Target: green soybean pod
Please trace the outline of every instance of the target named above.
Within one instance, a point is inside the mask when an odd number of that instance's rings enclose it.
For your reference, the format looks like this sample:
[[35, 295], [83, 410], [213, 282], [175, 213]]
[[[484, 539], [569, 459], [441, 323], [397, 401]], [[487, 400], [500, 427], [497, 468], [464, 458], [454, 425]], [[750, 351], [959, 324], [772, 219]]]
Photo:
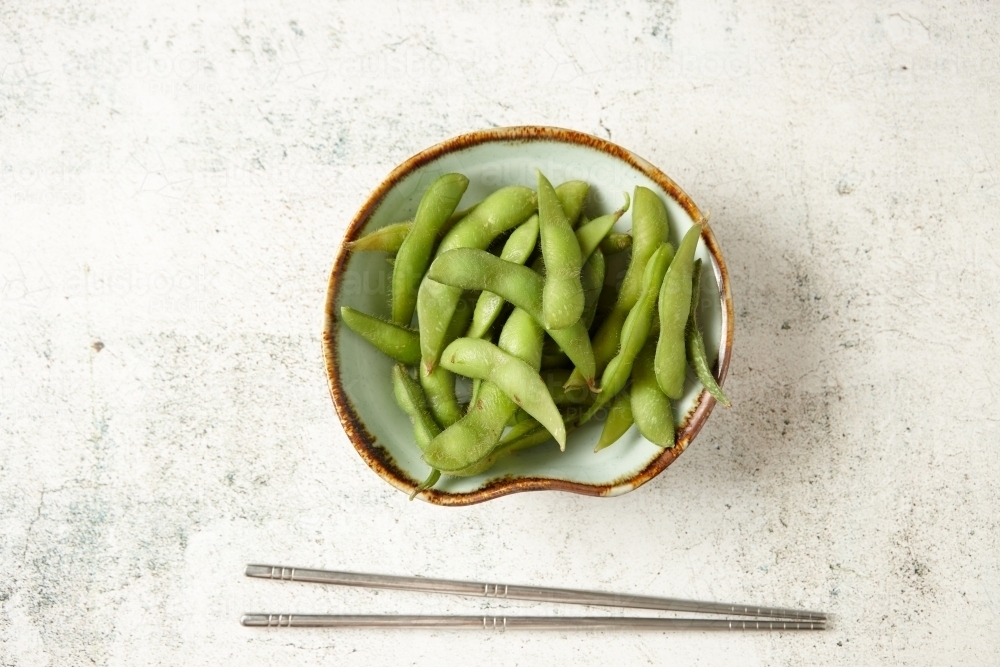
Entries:
[[618, 354], [609, 362], [602, 376], [600, 385], [601, 391], [593, 405], [583, 417], [580, 423], [587, 423], [596, 411], [618, 394], [628, 381], [635, 358], [647, 340], [657, 307], [657, 299], [662, 281], [673, 256], [672, 246], [664, 242], [651, 258], [644, 272], [642, 288], [639, 299], [630, 311], [623, 326], [620, 338], [621, 342]]
[[[413, 424], [413, 437], [421, 451], [425, 450], [434, 438], [441, 432], [441, 428], [431, 415], [424, 393], [406, 370], [402, 364], [396, 364], [392, 369], [392, 389], [396, 402]], [[434, 486], [441, 477], [441, 471], [432, 468], [426, 479], [415, 487], [410, 495], [410, 500], [416, 498], [419, 493]]]
[[600, 437], [594, 451], [599, 451], [617, 442], [634, 423], [631, 405], [631, 397], [629, 391], [622, 391], [614, 398], [608, 411], [608, 415], [603, 427]]
[[584, 309], [581, 318], [584, 328], [589, 330], [597, 311], [599, 297], [601, 293], [605, 276], [606, 266], [603, 253], [597, 248], [590, 256], [585, 264], [581, 273], [581, 283], [585, 299]]
[[462, 174], [453, 173], [440, 176], [428, 188], [422, 197], [411, 228], [397, 252], [392, 279], [392, 318], [395, 323], [405, 326], [410, 324], [416, 304], [418, 287], [431, 258], [434, 243], [438, 233], [456, 208], [468, 185], [468, 179]]
[[[456, 248], [475, 248], [483, 250], [500, 234], [519, 225], [529, 219], [537, 210], [537, 195], [532, 189], [521, 186], [507, 186], [491, 194], [449, 232], [438, 247], [437, 257]], [[423, 363], [429, 368], [434, 368], [444, 346], [444, 337], [462, 290], [424, 278], [418, 291], [417, 306], [421, 350]]]
[[388, 225], [372, 232], [346, 245], [350, 251], [380, 251], [394, 254], [398, 251], [409, 232], [412, 226], [412, 220]]
[[443, 238], [437, 252], [437, 257], [453, 248], [468, 247], [485, 249], [502, 233], [514, 228], [528, 220], [537, 210], [537, 195], [532, 189], [522, 186], [508, 186], [495, 191], [483, 200]]
[[[501, 259], [520, 264], [524, 264], [531, 254], [537, 243], [539, 230], [538, 216], [534, 215], [526, 222], [515, 229], [508, 238], [500, 254]], [[466, 335], [475, 338], [482, 338], [496, 320], [505, 302], [503, 298], [489, 291], [482, 291], [476, 304], [471, 325]]]
[[518, 408], [498, 387], [490, 383], [483, 383], [475, 402], [471, 405], [466, 415], [445, 430], [431, 442], [428, 448], [423, 454], [424, 461], [429, 465], [449, 475], [466, 468], [490, 454], [497, 445], [510, 418]]
[[584, 306], [584, 298], [580, 277], [583, 261], [580, 246], [552, 186], [540, 171], [537, 175], [538, 189], [540, 244], [545, 265], [545, 278], [543, 290], [543, 324], [547, 330], [567, 328], [580, 319]]
[[581, 225], [575, 232], [584, 259], [588, 258], [608, 235], [616, 223], [629, 208], [630, 204], [629, 193], [624, 193], [625, 200], [623, 206], [611, 214], [603, 216]]
[[391, 323], [345, 306], [341, 308], [341, 318], [348, 327], [386, 355], [405, 364], [413, 365], [419, 362], [420, 358], [419, 338], [418, 333], [408, 328]]
[[413, 492], [410, 494], [409, 499], [411, 501], [422, 492], [433, 487], [439, 480], [441, 476], [441, 471], [432, 468], [431, 471], [426, 479], [414, 488]]
[[[504, 429], [518, 408], [493, 382], [483, 382], [475, 400], [468, 413], [433, 440], [424, 452], [423, 459], [430, 465], [448, 474], [463, 470], [487, 456], [497, 447]], [[501, 331], [498, 345], [500, 349], [517, 357], [536, 369], [540, 361], [543, 335], [541, 327], [525, 311], [514, 309]]]
[[490, 342], [474, 338], [459, 338], [452, 342], [442, 354], [441, 366], [455, 373], [471, 378], [478, 378], [492, 383], [498, 387], [517, 405], [545, 426], [564, 450], [566, 433], [564, 423], [545, 383], [539, 375], [536, 368], [515, 356], [505, 352]]
[[414, 427], [414, 438], [419, 448], [423, 451], [442, 430], [433, 416], [428, 406], [424, 392], [416, 381], [412, 379], [405, 367], [401, 364], [395, 364], [392, 370], [392, 381], [394, 396], [398, 405], [409, 418]]
[[[529, 268], [502, 260], [485, 251], [468, 248], [459, 248], [441, 255], [432, 263], [424, 283], [442, 283], [451, 286], [455, 289], [488, 290], [496, 293], [531, 316], [537, 323], [542, 324], [542, 300], [543, 278]], [[573, 326], [565, 329], [547, 331], [576, 366], [589, 386], [594, 387], [594, 361], [588, 333], [582, 321], [578, 320]]]
[[702, 263], [699, 258], [694, 265], [691, 302], [691, 308], [685, 334], [687, 357], [697, 376], [707, 391], [726, 407], [730, 407], [731, 403], [718, 384], [711, 369], [707, 356], [704, 340], [698, 324], [697, 313], [699, 303], [702, 268]]
[[[431, 414], [421, 387], [410, 376], [403, 364], [396, 364], [392, 371], [392, 381], [394, 394], [396, 401], [399, 406], [409, 418], [414, 428], [414, 439], [422, 452], [442, 430]], [[433, 486], [438, 480], [440, 476], [440, 471], [432, 469], [429, 476], [420, 484], [416, 486], [410, 496], [411, 501], [422, 491]]]
[[599, 245], [600, 249], [607, 255], [613, 255], [628, 249], [632, 246], [632, 237], [630, 233], [612, 231], [605, 237], [601, 241]]
[[459, 477], [468, 477], [484, 473], [491, 468], [501, 459], [516, 451], [549, 441], [553, 438], [544, 427], [534, 419], [530, 418], [515, 425], [500, 440], [497, 446], [486, 456], [463, 469], [449, 472], [449, 475]]
[[[456, 398], [455, 391], [455, 379], [454, 374], [439, 366], [428, 372], [423, 364], [418, 364], [418, 376], [421, 384], [426, 394], [429, 406], [437, 422], [443, 427], [449, 426], [460, 419], [464, 413]], [[472, 315], [472, 307], [464, 299], [459, 301], [455, 314], [446, 334], [446, 341], [449, 343], [462, 335], [468, 325]]]
[[562, 183], [555, 188], [555, 192], [570, 225], [575, 227], [582, 218], [581, 214], [586, 202], [587, 197], [589, 190], [589, 185], [586, 181], [573, 180]]
[[[501, 459], [513, 453], [551, 441], [552, 437], [548, 430], [536, 420], [530, 417], [513, 426], [500, 440], [497, 446], [490, 454], [462, 470], [448, 473], [453, 476], [465, 477], [480, 474], [490, 469]], [[566, 422], [567, 432], [571, 431], [574, 424], [573, 418], [569, 417]]]
[[[346, 245], [350, 251], [379, 251], [395, 255], [399, 250], [413, 225], [412, 219], [402, 222], [394, 223], [376, 230]], [[440, 241], [449, 230], [460, 220], [470, 213], [476, 207], [473, 206], [451, 214], [437, 233], [437, 240]]]
[[[597, 372], [601, 372], [619, 348], [621, 328], [628, 313], [639, 298], [643, 274], [650, 257], [667, 239], [669, 229], [666, 208], [659, 196], [647, 188], [636, 186], [632, 203], [632, 219], [633, 253], [614, 307], [599, 328], [592, 342]], [[569, 382], [578, 385], [582, 384], [584, 378], [575, 375]]]
[[674, 446], [676, 439], [674, 415], [670, 400], [659, 388], [654, 369], [655, 341], [650, 339], [639, 354], [633, 367], [630, 396], [633, 418], [641, 434], [649, 441], [661, 447], [669, 448]]
[[658, 302], [660, 325], [660, 332], [655, 355], [655, 374], [661, 390], [671, 399], [681, 398], [686, 372], [686, 353], [685, 330], [690, 311], [694, 256], [702, 229], [701, 224], [694, 224], [685, 235], [661, 285]]

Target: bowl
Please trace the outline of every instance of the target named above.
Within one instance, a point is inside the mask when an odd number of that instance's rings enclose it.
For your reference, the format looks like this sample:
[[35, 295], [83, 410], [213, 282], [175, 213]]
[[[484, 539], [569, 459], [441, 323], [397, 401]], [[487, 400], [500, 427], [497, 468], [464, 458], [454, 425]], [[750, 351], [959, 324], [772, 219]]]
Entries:
[[[572, 179], [586, 180], [591, 186], [586, 212], [593, 217], [619, 208], [623, 191], [631, 193], [636, 184], [650, 188], [663, 197], [671, 223], [670, 241], [675, 245], [694, 220], [705, 219], [694, 203], [666, 174], [626, 149], [587, 134], [553, 127], [524, 126], [477, 131], [459, 136], [422, 151], [397, 167], [377, 186], [350, 223], [332, 270], [326, 300], [323, 348], [331, 396], [348, 438], [370, 468], [396, 488], [409, 494], [430, 471], [413, 440], [411, 423], [395, 403], [390, 380], [391, 360], [360, 339], [339, 320], [340, 307], [347, 306], [388, 319], [392, 269], [383, 252], [349, 252], [345, 244], [385, 225], [412, 218], [425, 188], [441, 173], [461, 172], [471, 181], [459, 208], [473, 204], [500, 187], [516, 184], [534, 187], [537, 167], [555, 184]], [[553, 441], [509, 456], [482, 475], [465, 478], [442, 477], [434, 489], [421, 492], [418, 498], [439, 505], [466, 505], [521, 491], [554, 490], [597, 496], [615, 496], [633, 490], [662, 472], [685, 450], [706, 422], [716, 402], [689, 373], [683, 397], [674, 403], [678, 434], [676, 446], [665, 450], [644, 439], [634, 426], [615, 445], [593, 453], [602, 424], [590, 423], [569, 435], [565, 453]], [[709, 356], [718, 355], [717, 376], [721, 385], [727, 372], [733, 340], [733, 308], [726, 265], [710, 227], [705, 225], [697, 255], [704, 265], [699, 316]], [[626, 213], [616, 228], [628, 230], [632, 218]]]

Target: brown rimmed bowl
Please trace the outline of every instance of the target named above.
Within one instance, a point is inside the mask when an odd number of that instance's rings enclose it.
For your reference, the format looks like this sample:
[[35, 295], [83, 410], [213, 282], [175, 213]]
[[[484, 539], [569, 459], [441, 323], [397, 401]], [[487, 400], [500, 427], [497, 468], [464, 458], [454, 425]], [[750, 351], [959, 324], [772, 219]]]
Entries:
[[[346, 433], [367, 465], [392, 486], [408, 494], [430, 472], [414, 442], [411, 424], [395, 403], [389, 378], [392, 361], [364, 342], [339, 320], [340, 307], [345, 306], [388, 318], [391, 268], [384, 253], [347, 251], [346, 243], [391, 223], [412, 218], [424, 189], [442, 173], [461, 172], [471, 180], [460, 209], [478, 201], [499, 187], [516, 184], [534, 187], [537, 167], [555, 184], [577, 178], [592, 184], [586, 211], [591, 218], [618, 208], [624, 191], [631, 192], [636, 185], [648, 186], [663, 197], [671, 222], [671, 240], [675, 245], [695, 220], [704, 220], [696, 205], [668, 176], [642, 158], [608, 141], [570, 130], [535, 125], [478, 131], [461, 135], [416, 154], [394, 169], [366, 200], [350, 224], [331, 272], [326, 302], [323, 348], [332, 399]], [[659, 474], [687, 448], [710, 415], [716, 401], [689, 375], [684, 396], [674, 404], [678, 433], [676, 446], [663, 450], [644, 439], [634, 427], [617, 443], [598, 453], [593, 452], [602, 424], [593, 422], [569, 435], [565, 453], [553, 441], [508, 457], [484, 474], [466, 478], [443, 477], [435, 488], [417, 496], [438, 505], [466, 505], [521, 491], [556, 490], [598, 496], [615, 496], [633, 490]], [[699, 315], [709, 356], [717, 355], [716, 374], [722, 384], [732, 354], [733, 308], [726, 265], [711, 229], [706, 224], [698, 251], [704, 265]], [[608, 272], [622, 270], [628, 252], [609, 257]], [[632, 223], [628, 213], [617, 224], [626, 231]]]

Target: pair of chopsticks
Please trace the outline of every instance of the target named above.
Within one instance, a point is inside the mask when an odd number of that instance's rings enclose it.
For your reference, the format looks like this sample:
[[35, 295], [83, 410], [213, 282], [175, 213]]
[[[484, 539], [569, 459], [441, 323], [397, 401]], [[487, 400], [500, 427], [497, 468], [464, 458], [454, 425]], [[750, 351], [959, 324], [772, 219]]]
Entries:
[[591, 591], [458, 581], [413, 577], [343, 572], [264, 565], [248, 565], [245, 572], [247, 577], [381, 589], [389, 589], [530, 601], [741, 616], [755, 619], [655, 618], [643, 617], [517, 616], [343, 615], [249, 613], [242, 616], [241, 624], [250, 627], [405, 628], [479, 628], [483, 629], [636, 630], [826, 630], [827, 615], [819, 612], [773, 607], [749, 606]]

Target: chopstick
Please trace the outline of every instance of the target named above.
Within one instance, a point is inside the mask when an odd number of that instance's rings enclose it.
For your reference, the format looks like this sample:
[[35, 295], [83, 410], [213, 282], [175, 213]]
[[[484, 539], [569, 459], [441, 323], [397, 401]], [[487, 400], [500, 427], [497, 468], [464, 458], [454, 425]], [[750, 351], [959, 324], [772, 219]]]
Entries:
[[444, 628], [460, 629], [511, 630], [713, 630], [740, 631], [765, 630], [825, 630], [826, 621], [731, 620], [694, 618], [690, 619], [676, 618], [516, 616], [349, 615], [261, 614], [244, 614], [240, 624], [249, 627], [392, 628], [397, 629]]
[[[820, 625], [827, 620], [827, 615], [821, 612], [775, 607], [739, 605], [724, 603], [579, 590], [447, 580], [418, 577], [358, 573], [252, 564], [245, 567], [247, 577], [383, 589], [389, 589], [543, 602], [731, 615], [813, 622]], [[346, 619], [367, 619], [382, 618], [397, 619], [395, 627], [420, 627], [404, 624], [417, 622], [414, 618], [439, 619], [431, 623], [436, 627], [464, 627], [475, 618], [478, 625], [484, 623], [486, 617], [377, 617], [355, 616], [275, 615], [254, 614], [243, 617], [257, 619], [263, 616], [294, 619], [337, 619], [322, 627], [332, 627]], [[574, 617], [541, 617], [544, 622], [535, 617], [522, 617], [514, 622], [519, 627], [546, 627], [545, 623], [565, 621]], [[642, 619], [628, 618], [621, 621], [683, 621], [689, 623], [703, 619]], [[619, 627], [619, 619], [589, 619], [578, 616], [576, 622], [600, 621]], [[442, 618], [461, 619], [457, 626], [442, 625]], [[498, 617], [506, 621], [506, 627], [512, 627], [512, 617]], [[745, 621], [732, 621], [733, 624], [753, 624]], [[787, 629], [818, 629], [788, 627]], [[761, 627], [756, 629], [782, 629]], [[352, 627], [374, 627], [369, 625]]]

